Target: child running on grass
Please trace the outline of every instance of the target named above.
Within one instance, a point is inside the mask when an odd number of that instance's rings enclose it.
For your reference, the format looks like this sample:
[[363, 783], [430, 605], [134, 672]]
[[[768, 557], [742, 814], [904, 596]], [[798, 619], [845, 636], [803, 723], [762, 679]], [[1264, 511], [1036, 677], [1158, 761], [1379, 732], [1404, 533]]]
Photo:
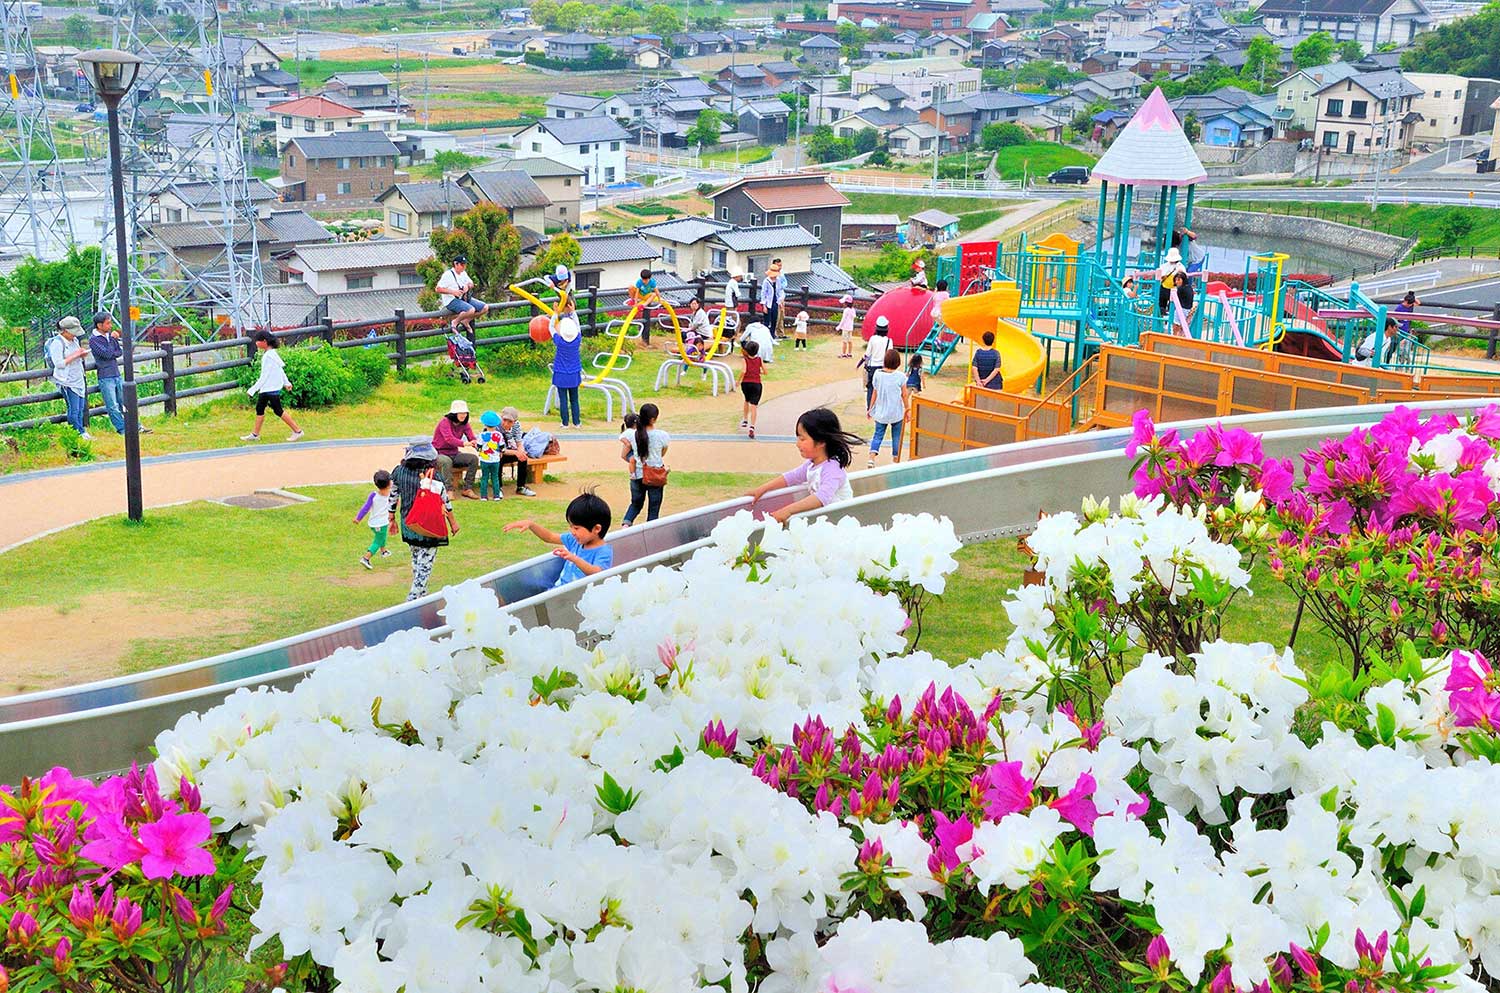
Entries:
[[391, 553], [387, 547], [388, 534], [395, 531], [395, 523], [391, 510], [394, 493], [391, 473], [380, 469], [373, 476], [374, 489], [368, 494], [366, 500], [354, 519], [355, 523], [365, 522], [371, 530], [371, 541], [368, 549], [361, 557], [361, 564], [368, 570], [373, 569], [371, 558], [377, 551], [382, 558], [390, 557]]
[[755, 341], [745, 341], [741, 347], [744, 365], [740, 383], [744, 401], [740, 427], [748, 430], [748, 437], [754, 440], [758, 408], [763, 392], [762, 376], [763, 372], [763, 362], [759, 355], [759, 344]]
[[611, 512], [608, 504], [588, 489], [572, 500], [566, 509], [567, 533], [560, 535], [529, 520], [516, 521], [505, 525], [503, 531], [507, 533], [529, 531], [545, 543], [560, 546], [553, 551], [554, 556], [566, 560], [562, 572], [553, 587], [560, 587], [613, 566], [613, 549], [603, 541], [611, 525]]
[[796, 425], [797, 451], [804, 460], [801, 465], [782, 475], [769, 480], [748, 493], [752, 506], [770, 491], [786, 487], [801, 487], [804, 495], [793, 502], [772, 512], [770, 516], [783, 523], [794, 514], [852, 499], [853, 495], [846, 471], [851, 462], [853, 446], [863, 444], [863, 440], [842, 430], [836, 415], [826, 408], [814, 408], [800, 416]]

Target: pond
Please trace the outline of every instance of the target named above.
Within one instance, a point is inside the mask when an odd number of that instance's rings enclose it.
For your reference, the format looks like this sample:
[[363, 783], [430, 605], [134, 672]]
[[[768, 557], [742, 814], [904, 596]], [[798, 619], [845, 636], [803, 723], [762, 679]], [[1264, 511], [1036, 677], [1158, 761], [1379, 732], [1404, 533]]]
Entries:
[[[1207, 271], [1217, 273], [1244, 273], [1250, 256], [1272, 251], [1282, 252], [1289, 256], [1284, 273], [1315, 273], [1347, 276], [1351, 271], [1368, 272], [1377, 263], [1385, 262], [1387, 258], [1311, 239], [1281, 239], [1271, 243], [1260, 237], [1226, 231], [1203, 231], [1198, 242], [1208, 252]], [[1129, 242], [1129, 250], [1133, 257], [1140, 249], [1140, 236], [1132, 235]]]

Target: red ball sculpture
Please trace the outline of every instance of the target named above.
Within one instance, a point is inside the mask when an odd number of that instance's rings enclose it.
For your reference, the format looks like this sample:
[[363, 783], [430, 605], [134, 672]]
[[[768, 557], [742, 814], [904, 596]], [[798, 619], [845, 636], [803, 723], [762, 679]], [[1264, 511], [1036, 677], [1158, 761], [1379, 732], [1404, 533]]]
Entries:
[[914, 349], [922, 343], [933, 327], [932, 307], [934, 295], [930, 290], [910, 287], [899, 287], [885, 293], [871, 304], [865, 315], [861, 330], [863, 337], [867, 340], [873, 335], [877, 319], [883, 316], [889, 323], [891, 342], [897, 348]]
[[550, 319], [546, 314], [540, 314], [531, 318], [529, 325], [529, 335], [532, 341], [538, 343], [545, 343], [551, 340]]

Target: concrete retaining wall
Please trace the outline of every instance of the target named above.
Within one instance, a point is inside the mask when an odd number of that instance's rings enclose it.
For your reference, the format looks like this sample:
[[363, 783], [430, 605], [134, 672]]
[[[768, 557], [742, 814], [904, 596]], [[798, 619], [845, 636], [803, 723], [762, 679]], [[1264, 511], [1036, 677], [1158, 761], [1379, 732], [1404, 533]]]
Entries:
[[1273, 245], [1279, 240], [1292, 239], [1323, 242], [1333, 247], [1379, 258], [1390, 258], [1404, 253], [1409, 249], [1410, 239], [1330, 221], [1278, 214], [1195, 207], [1193, 214], [1193, 227], [1205, 241], [1211, 241], [1207, 233], [1222, 232], [1252, 236]]
[[1204, 161], [1208, 176], [1218, 177], [1289, 173], [1293, 171], [1297, 158], [1296, 144], [1288, 141], [1271, 141], [1232, 162], [1221, 164]]

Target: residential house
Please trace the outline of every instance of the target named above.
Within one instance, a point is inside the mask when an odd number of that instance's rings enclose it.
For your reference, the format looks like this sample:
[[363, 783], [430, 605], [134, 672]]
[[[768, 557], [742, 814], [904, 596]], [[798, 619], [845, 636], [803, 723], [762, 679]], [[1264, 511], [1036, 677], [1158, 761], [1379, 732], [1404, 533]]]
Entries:
[[933, 207], [910, 216], [907, 227], [907, 245], [942, 245], [959, 237], [959, 217]]
[[1003, 15], [992, 11], [977, 14], [972, 17], [966, 26], [972, 54], [972, 46], [980, 46], [988, 41], [997, 40], [1012, 32]]
[[1123, 70], [1133, 69], [1139, 61], [1143, 54], [1157, 47], [1161, 40], [1155, 33], [1143, 33], [1135, 35], [1110, 35], [1101, 43], [1101, 50], [1118, 59], [1118, 69]]
[[544, 220], [549, 224], [573, 228], [579, 224], [581, 195], [585, 174], [582, 169], [544, 157], [513, 159], [508, 168], [525, 172], [541, 190], [548, 202], [544, 209]]
[[541, 233], [545, 228], [545, 210], [550, 201], [539, 185], [524, 169], [470, 171], [459, 177], [456, 182], [475, 202], [489, 202], [503, 208], [513, 225]]
[[579, 262], [573, 267], [575, 286], [580, 290], [618, 290], [628, 288], [639, 276], [640, 269], [653, 267], [660, 259], [659, 250], [655, 248], [638, 232], [619, 234], [582, 236], [577, 239], [581, 250]]
[[1093, 16], [1090, 32], [1096, 35], [1096, 40], [1102, 40], [1110, 36], [1138, 36], [1158, 25], [1158, 19], [1149, 6], [1136, 3], [1111, 5]]
[[1024, 21], [1046, 11], [1049, 7], [1041, 0], [991, 0], [990, 9], [995, 12], [1002, 14], [1010, 23], [1018, 26]]
[[727, 28], [721, 32], [725, 42], [725, 51], [747, 52], [755, 49], [759, 44], [761, 36], [758, 32], [743, 29]]
[[918, 121], [891, 129], [885, 135], [887, 147], [890, 153], [895, 156], [908, 159], [918, 159], [929, 158], [938, 150], [939, 138], [942, 133], [934, 126], [922, 121]]
[[872, 108], [855, 111], [837, 119], [830, 125], [837, 136], [853, 138], [859, 131], [869, 128], [873, 129], [883, 136], [887, 136], [897, 128], [917, 123], [921, 120], [919, 112], [908, 108], [903, 107], [889, 111]]
[[1362, 72], [1370, 72], [1385, 69], [1399, 69], [1402, 52], [1393, 50], [1391, 51], [1373, 51], [1363, 56], [1354, 64], [1356, 69]]
[[425, 283], [415, 268], [418, 263], [432, 256], [433, 252], [427, 238], [398, 238], [299, 246], [292, 254], [285, 268], [289, 282], [300, 282], [319, 295], [342, 293], [353, 290], [411, 288], [418, 291]]
[[1094, 114], [1091, 118], [1092, 123], [1091, 140], [1103, 144], [1109, 144], [1130, 119], [1131, 114], [1119, 110], [1107, 109]]
[[921, 121], [939, 130], [943, 135], [943, 147], [950, 147], [967, 145], [972, 141], [975, 133], [975, 121], [978, 111], [966, 100], [942, 101], [921, 110], [920, 117]]
[[717, 32], [701, 31], [699, 32], [688, 32], [676, 35], [672, 40], [672, 45], [681, 56], [693, 57], [716, 54], [726, 50], [727, 42], [723, 34]]
[[402, 115], [394, 111], [384, 110], [360, 110], [346, 106], [326, 96], [316, 95], [274, 104], [267, 108], [267, 113], [275, 122], [276, 145], [278, 149], [293, 137], [309, 135], [323, 135], [347, 132], [381, 132], [393, 138], [400, 133]]
[[1026, 59], [1025, 49], [1018, 43], [1007, 40], [992, 40], [984, 43], [973, 57], [973, 62], [982, 68], [996, 68], [1007, 69], [1014, 68]]
[[734, 65], [726, 66], [719, 70], [715, 78], [720, 82], [726, 84], [733, 84], [735, 90], [739, 91], [742, 87], [758, 87], [767, 85], [765, 72], [756, 66], [752, 65]]
[[510, 57], [523, 56], [527, 49], [527, 43], [543, 36], [540, 29], [512, 28], [494, 32], [488, 35], [486, 40], [494, 55], [498, 57]]
[[827, 173], [798, 173], [785, 175], [740, 178], [710, 194], [716, 220], [744, 227], [758, 227], [764, 225], [801, 225], [820, 242], [823, 257], [830, 262], [838, 262], [842, 212], [850, 201], [829, 183]]
[[916, 50], [914, 42], [869, 42], [861, 50], [861, 55], [866, 59], [873, 62], [885, 59], [899, 59], [913, 56]]
[[1220, 50], [1227, 47], [1216, 43], [1198, 43], [1172, 38], [1141, 54], [1132, 71], [1141, 76], [1148, 79], [1160, 74], [1176, 77], [1184, 76], [1202, 69], [1211, 61], [1215, 60]]
[[375, 202], [383, 209], [383, 233], [389, 238], [427, 237], [435, 228], [451, 227], [453, 217], [462, 214], [474, 205], [474, 198], [454, 181], [445, 177], [438, 181], [415, 183], [397, 183], [376, 197]]
[[971, 43], [966, 39], [958, 36], [946, 34], [934, 34], [920, 39], [916, 45], [917, 55], [921, 57], [943, 57], [961, 60], [966, 60], [972, 47]]
[[514, 159], [547, 158], [582, 170], [584, 186], [623, 182], [627, 174], [626, 144], [630, 134], [611, 117], [601, 116], [562, 119], [544, 118], [514, 135]]
[[1261, 23], [1274, 35], [1305, 35], [1326, 30], [1336, 41], [1355, 40], [1369, 52], [1387, 43], [1403, 46], [1410, 44], [1420, 32], [1429, 29], [1433, 14], [1422, 0], [1320, 0], [1311, 4], [1300, 0], [1264, 0], [1256, 10]]
[[549, 97], [545, 104], [545, 117], [560, 119], [590, 117], [609, 112], [605, 108], [606, 100], [603, 98], [568, 92], [560, 92]]
[[[179, 181], [157, 191], [151, 195], [150, 223], [209, 222], [214, 221], [222, 223], [225, 218], [224, 206], [220, 200], [220, 185], [210, 181]], [[261, 180], [253, 179], [248, 182], [247, 192], [250, 208], [258, 217], [266, 218], [279, 200], [278, 194]], [[239, 217], [245, 213], [238, 201], [229, 204], [229, 215]]]
[[799, 46], [801, 60], [808, 71], [823, 74], [835, 74], [839, 72], [842, 59], [842, 46], [836, 41], [821, 35], [816, 35], [801, 42]]
[[778, 99], [747, 100], [739, 104], [738, 129], [741, 133], [753, 136], [757, 144], [773, 146], [784, 144], [788, 141], [788, 126], [791, 112], [787, 104]]
[[1103, 73], [1117, 71], [1120, 67], [1120, 60], [1119, 56], [1101, 48], [1085, 57], [1080, 64], [1080, 70], [1089, 76], [1099, 75]]
[[664, 92], [677, 99], [694, 99], [707, 100], [715, 96], [719, 91], [696, 77], [688, 76], [664, 80], [659, 84]]
[[390, 79], [379, 71], [361, 71], [336, 74], [328, 79], [323, 92], [342, 105], [361, 110], [377, 110], [404, 112], [410, 108], [410, 101], [398, 97]]
[[583, 62], [588, 60], [596, 49], [605, 43], [604, 39], [583, 33], [573, 32], [547, 38], [545, 44], [545, 53], [547, 58], [561, 61], [576, 62]]
[[869, 23], [928, 33], [945, 30], [962, 30], [975, 15], [990, 12], [989, 0], [890, 0], [883, 2], [876, 0], [835, 0], [838, 17], [859, 24]]
[[281, 69], [281, 58], [258, 39], [229, 35], [222, 37], [223, 52], [231, 82], [230, 91], [237, 102], [247, 103], [253, 99], [271, 99], [296, 96], [300, 91], [300, 77]]
[[1273, 119], [1274, 105], [1269, 99], [1251, 99], [1237, 104], [1232, 101], [1205, 101], [1194, 110], [1186, 110], [1173, 106], [1180, 120], [1185, 120], [1188, 113], [1192, 113], [1200, 125], [1200, 143], [1220, 147], [1253, 147], [1264, 143], [1276, 135], [1276, 127]]
[[343, 134], [293, 137], [281, 148], [279, 185], [285, 202], [367, 202], [392, 185], [398, 150], [386, 134], [375, 132], [347, 132]]
[[664, 269], [687, 282], [705, 273], [722, 275], [734, 269], [749, 275], [763, 274], [772, 258], [781, 258], [789, 280], [792, 273], [807, 273], [810, 268], [813, 250], [822, 248], [819, 240], [798, 224], [767, 225], [748, 228], [711, 218], [686, 217], [642, 226], [636, 231], [658, 252]]
[[624, 38], [610, 38], [605, 41], [605, 45], [613, 55], [629, 59], [633, 65], [645, 69], [662, 69], [670, 65], [671, 56], [666, 50], [660, 36], [639, 34]]
[[919, 110], [938, 100], [960, 99], [980, 91], [982, 80], [982, 69], [966, 66], [957, 60], [944, 57], [884, 61], [854, 70], [850, 75], [851, 92], [856, 96], [883, 86], [891, 86], [905, 93], [907, 106]]
[[859, 93], [856, 97], [859, 109], [876, 109], [888, 111], [900, 109], [905, 106], [907, 98], [906, 92], [888, 83]]
[[759, 68], [763, 74], [764, 82], [771, 86], [780, 88], [789, 84], [796, 84], [801, 80], [803, 73], [802, 68], [789, 61], [778, 60], [759, 63]]
[[1318, 103], [1315, 95], [1326, 85], [1346, 79], [1358, 74], [1359, 70], [1349, 63], [1338, 62], [1297, 70], [1279, 81], [1276, 86], [1276, 105], [1278, 109], [1291, 112], [1290, 126], [1293, 130], [1311, 132], [1316, 122]]
[[1140, 92], [1146, 81], [1134, 72], [1126, 69], [1110, 73], [1105, 73], [1085, 79], [1074, 84], [1071, 89], [1071, 93], [1082, 100], [1084, 105], [1099, 99], [1118, 106], [1133, 102], [1139, 98]]
[[881, 243], [897, 240], [902, 222], [897, 214], [857, 214], [845, 213], [842, 222], [842, 240], [845, 245], [855, 242], [872, 242]]
[[1405, 72], [1406, 79], [1423, 90], [1423, 94], [1413, 100], [1413, 109], [1423, 117], [1413, 128], [1413, 139], [1423, 142], [1445, 141], [1462, 136], [1489, 133], [1494, 126], [1494, 112], [1491, 106], [1500, 95], [1500, 81], [1486, 78], [1470, 78], [1448, 74]]
[[[228, 230], [221, 220], [207, 221], [161, 222], [148, 225], [142, 232], [137, 247], [143, 257], [145, 266], [175, 280], [186, 282], [201, 274], [206, 275], [223, 269]], [[334, 235], [302, 210], [270, 211], [252, 224], [237, 219], [232, 226], [234, 252], [240, 255], [256, 254], [264, 270], [269, 271], [299, 247], [331, 242]]]
[[1059, 25], [1042, 33], [1037, 39], [1040, 54], [1045, 58], [1060, 62], [1071, 63], [1079, 62], [1087, 50], [1090, 40], [1086, 32], [1068, 25]]
[[1422, 88], [1408, 81], [1398, 70], [1384, 70], [1378, 72], [1364, 73], [1327, 84], [1315, 93], [1318, 104], [1315, 126], [1318, 143], [1327, 150], [1357, 155], [1379, 156], [1390, 150], [1405, 151], [1409, 149], [1413, 127], [1420, 117], [1412, 108], [1413, 99], [1424, 94]]

